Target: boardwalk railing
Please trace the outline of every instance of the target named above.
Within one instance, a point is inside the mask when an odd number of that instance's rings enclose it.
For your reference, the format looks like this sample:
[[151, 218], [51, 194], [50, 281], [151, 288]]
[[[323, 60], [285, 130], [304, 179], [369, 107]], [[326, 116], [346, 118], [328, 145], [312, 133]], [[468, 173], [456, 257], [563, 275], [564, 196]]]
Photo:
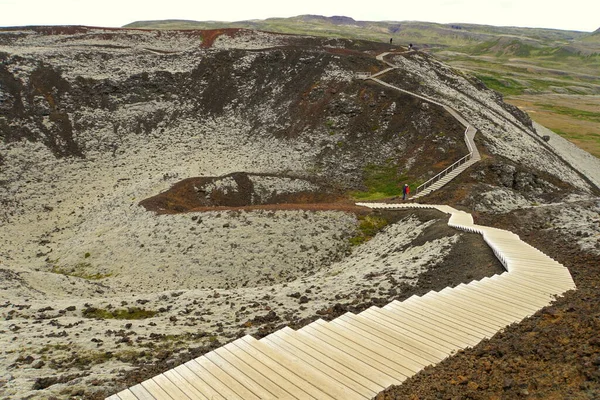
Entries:
[[469, 153], [427, 181], [416, 188], [416, 194], [432, 185], [436, 182], [440, 180], [449, 173], [461, 165], [465, 163], [470, 160], [473, 156], [473, 148], [467, 135], [469, 130], [470, 126], [467, 126], [465, 133], [465, 140]]

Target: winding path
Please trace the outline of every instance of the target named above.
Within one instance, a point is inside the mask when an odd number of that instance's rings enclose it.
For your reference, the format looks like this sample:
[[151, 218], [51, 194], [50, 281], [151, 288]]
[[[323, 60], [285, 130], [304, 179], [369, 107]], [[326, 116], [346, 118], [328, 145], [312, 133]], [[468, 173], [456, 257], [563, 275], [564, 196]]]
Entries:
[[[474, 224], [471, 214], [441, 205], [358, 203], [365, 207], [386, 209], [433, 208], [450, 215], [448, 226], [481, 234], [506, 269], [504, 273], [421, 296], [413, 296], [402, 302], [395, 301], [382, 308], [372, 307], [358, 314], [347, 313], [329, 322], [318, 320], [296, 331], [286, 327], [259, 340], [248, 335], [186, 363], [109, 397], [109, 400], [172, 399], [370, 399], [391, 384], [399, 384], [425, 367], [437, 363], [461, 349], [475, 345], [485, 338], [489, 338], [511, 323], [518, 322], [551, 303], [555, 297], [576, 287], [567, 268], [521, 240], [517, 235], [508, 231]], [[473, 143], [473, 156], [478, 153]]]
[[[424, 196], [442, 187], [453, 179], [469, 167], [481, 159], [480, 154], [475, 144], [474, 139], [477, 130], [466, 121], [456, 110], [433, 99], [395, 86], [380, 80], [378, 77], [398, 68], [399, 67], [384, 60], [386, 56], [392, 53], [386, 52], [375, 57], [380, 61], [388, 65], [389, 67], [375, 74], [369, 75], [365, 75], [362, 79], [369, 79], [379, 84], [431, 103], [441, 107], [466, 128], [465, 133], [465, 142], [469, 153], [418, 187], [415, 194], [410, 200], [414, 200]], [[405, 54], [416, 52], [413, 50], [409, 50], [402, 53]]]

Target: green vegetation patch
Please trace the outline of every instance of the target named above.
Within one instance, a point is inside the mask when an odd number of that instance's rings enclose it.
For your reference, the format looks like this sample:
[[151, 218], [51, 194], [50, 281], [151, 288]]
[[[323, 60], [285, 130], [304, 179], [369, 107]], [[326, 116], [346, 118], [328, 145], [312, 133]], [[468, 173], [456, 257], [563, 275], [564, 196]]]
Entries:
[[593, 122], [600, 123], [600, 112], [595, 112], [583, 110], [576, 109], [568, 107], [560, 106], [549, 104], [537, 104], [542, 108], [557, 114], [566, 115], [572, 117], [576, 119], [588, 121]]
[[488, 75], [484, 75], [478, 74], [477, 77], [479, 79], [489, 88], [501, 93], [504, 95], [518, 95], [522, 94], [527, 87], [514, 80], [505, 78], [500, 78]]
[[402, 187], [406, 182], [414, 189], [415, 183], [407, 176], [400, 173], [398, 165], [390, 162], [383, 165], [369, 165], [365, 167], [364, 176], [364, 183], [367, 188], [367, 191], [355, 191], [350, 194], [357, 200], [374, 200], [402, 195]]
[[359, 218], [358, 231], [356, 236], [350, 238], [349, 241], [351, 245], [356, 246], [366, 242], [371, 239], [386, 226], [390, 223], [388, 220], [382, 217], [370, 215], [365, 216], [360, 216]]
[[66, 267], [55, 265], [52, 267], [51, 272], [53, 273], [75, 277], [76, 277], [88, 280], [98, 280], [112, 276], [111, 273], [104, 274], [97, 272], [90, 272], [93, 268], [91, 264], [87, 262], [78, 263], [71, 267]]
[[132, 307], [125, 309], [119, 309], [111, 310], [101, 309], [93, 307], [89, 307], [84, 309], [82, 313], [84, 317], [88, 318], [103, 319], [120, 319], [133, 320], [150, 318], [157, 314], [157, 311], [149, 310], [137, 307]]

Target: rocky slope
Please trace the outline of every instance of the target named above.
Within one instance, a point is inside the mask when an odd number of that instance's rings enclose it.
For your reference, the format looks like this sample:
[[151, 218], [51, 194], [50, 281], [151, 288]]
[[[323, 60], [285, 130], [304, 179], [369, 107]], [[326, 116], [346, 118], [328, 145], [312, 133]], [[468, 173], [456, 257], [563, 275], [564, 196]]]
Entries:
[[[466, 153], [462, 126], [438, 106], [354, 76], [356, 72], [376, 72], [386, 67], [374, 58], [389, 47], [369, 42], [281, 35], [246, 30], [193, 31], [115, 30], [79, 27], [43, 27], [0, 31], [0, 300], [0, 340], [3, 346], [0, 365], [0, 398], [101, 397], [248, 332], [260, 336], [285, 324], [297, 327], [318, 317], [330, 318], [344, 312], [500, 272], [499, 265], [478, 237], [448, 229], [441, 215], [401, 213], [373, 215], [348, 203], [347, 191], [369, 189], [369, 171], [388, 168], [411, 182], [423, 181]], [[594, 253], [599, 229], [593, 222], [594, 181], [587, 170], [541, 142], [526, 115], [503, 103], [498, 94], [421, 53], [388, 56], [400, 68], [382, 77], [394, 85], [433, 97], [458, 109], [481, 133], [477, 137], [486, 159], [465, 178], [431, 201], [458, 204], [490, 215], [560, 202], [580, 224], [577, 246]]]

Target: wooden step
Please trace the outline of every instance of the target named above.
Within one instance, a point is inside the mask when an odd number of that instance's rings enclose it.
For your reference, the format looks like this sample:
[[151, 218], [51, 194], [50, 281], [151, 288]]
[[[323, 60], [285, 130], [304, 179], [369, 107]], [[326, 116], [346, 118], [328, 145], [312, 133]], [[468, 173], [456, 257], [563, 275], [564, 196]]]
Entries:
[[403, 359], [399, 359], [399, 355], [385, 349], [384, 347], [376, 344], [372, 344], [368, 346], [356, 345], [361, 340], [357, 335], [340, 328], [341, 327], [322, 321], [318, 321], [321, 323], [315, 324], [311, 324], [312, 328], [327, 336], [352, 348], [367, 356], [378, 360], [386, 365], [393, 370], [407, 377], [413, 375], [419, 370], [417, 364], [411, 360]]
[[[326, 377], [328, 381], [335, 382], [345, 389], [344, 398], [353, 399], [367, 399], [371, 398], [379, 392], [371, 389], [362, 385], [356, 379], [362, 380], [361, 376], [341, 368], [333, 368], [323, 361], [329, 359], [328, 354], [322, 354], [319, 356], [314, 355], [311, 351], [291, 345], [287, 340], [276, 335], [271, 335], [260, 340], [260, 342], [266, 344], [281, 355], [287, 358], [296, 358], [304, 362]], [[352, 378], [348, 376], [352, 374]]]
[[485, 331], [491, 337], [496, 333], [498, 329], [504, 326], [504, 323], [491, 320], [485, 316], [479, 315], [471, 310], [451, 303], [440, 300], [440, 298], [431, 292], [421, 298], [420, 303], [432, 306], [438, 313], [443, 314], [457, 321], [462, 321], [465, 325], [476, 326]]
[[[472, 323], [467, 319], [453, 313], [448, 308], [444, 308], [441, 304], [434, 305], [430, 303], [427, 303], [421, 299], [421, 300], [411, 302], [407, 301], [402, 302], [405, 308], [435, 322], [443, 323], [447, 323], [465, 333], [472, 333], [477, 336], [484, 337], [496, 333], [494, 329], [492, 334], [491, 330], [481, 326], [481, 324], [476, 324]], [[397, 306], [400, 302], [393, 302], [387, 305], [392, 308]]]
[[363, 349], [348, 345], [344, 339], [328, 333], [311, 326], [311, 324], [298, 331], [300, 333], [311, 336], [349, 355], [366, 363], [379, 371], [384, 373], [394, 379], [394, 384], [397, 384], [401, 382], [411, 375], [408, 371], [400, 372], [393, 363], [390, 363], [386, 358], [370, 352]]
[[510, 307], [507, 307], [506, 305], [487, 300], [485, 296], [469, 294], [464, 292], [458, 286], [449, 290], [443, 289], [440, 294], [448, 294], [448, 300], [462, 305], [466, 308], [470, 308], [479, 312], [485, 312], [489, 313], [489, 318], [493, 318], [499, 321], [503, 321], [508, 324], [523, 319], [522, 313], [516, 312]]
[[429, 328], [436, 331], [440, 334], [453, 339], [454, 343], [460, 346], [470, 346], [477, 343], [482, 340], [485, 335], [467, 330], [450, 321], [437, 318], [438, 319], [427, 318], [422, 314], [414, 310], [411, 306], [400, 303], [390, 304], [382, 308], [396, 314], [403, 320], [409, 317], [419, 321]]
[[520, 293], [515, 293], [499, 284], [499, 282], [488, 280], [483, 280], [476, 282], [472, 282], [469, 287], [484, 293], [488, 293], [489, 291], [493, 291], [495, 296], [506, 302], [528, 308], [538, 309], [547, 305], [547, 301], [539, 299], [533, 295], [529, 295], [528, 290]]
[[284, 357], [276, 351], [250, 336], [246, 336], [239, 341], [234, 342], [237, 346], [291, 382], [296, 386], [301, 388], [311, 396], [315, 398], [324, 399], [343, 398], [343, 391], [336, 382], [332, 382], [327, 380], [326, 376], [316, 371], [307, 364], [296, 358], [288, 358]]
[[328, 355], [328, 358], [345, 365], [355, 371], [359, 372], [368, 379], [384, 387], [394, 384], [399, 383], [399, 380], [392, 375], [389, 375], [377, 368], [377, 363], [366, 363], [361, 355], [355, 352], [347, 352], [342, 349], [333, 346], [327, 342], [318, 338], [318, 335], [313, 335], [309, 333], [298, 331], [294, 331], [289, 328], [283, 328], [280, 332], [288, 335], [292, 337], [305, 345], [310, 347], [316, 351]]
[[325, 369], [330, 368], [361, 386], [353, 390], [363, 392], [367, 395], [373, 396], [378, 393], [383, 385], [378, 383], [379, 379], [369, 373], [366, 374], [361, 371], [367, 366], [363, 364], [357, 369], [346, 363], [339, 362], [337, 355], [327, 351], [322, 350], [316, 350], [314, 346], [307, 345], [300, 339], [299, 335], [294, 335], [294, 331], [288, 332], [280, 330], [264, 338], [280, 345], [290, 351], [304, 356], [306, 361], [312, 364], [313, 362], [317, 365], [323, 364]]
[[424, 344], [401, 334], [394, 330], [387, 327], [383, 324], [368, 319], [360, 314], [350, 316], [345, 314], [336, 319], [347, 323], [349, 328], [360, 334], [370, 334], [382, 339], [394, 346], [402, 349], [418, 356], [419, 360], [423, 360], [424, 364], [432, 364], [438, 362], [445, 357], [445, 353], [441, 353], [435, 352], [436, 355], [431, 355], [432, 351]]
[[375, 328], [369, 327], [361, 327], [359, 323], [355, 321], [356, 315], [352, 314], [344, 315], [345, 318], [338, 318], [330, 322], [330, 326], [343, 336], [347, 338], [358, 345], [371, 349], [376, 352], [383, 351], [387, 351], [395, 355], [400, 363], [410, 368], [414, 368], [413, 372], [418, 372], [425, 366], [431, 364], [431, 361], [427, 354], [417, 347], [402, 345], [398, 345], [398, 342], [392, 338], [388, 338], [372, 333]]
[[[233, 343], [224, 346], [223, 349], [230, 355], [229, 358], [233, 357], [237, 360], [236, 365], [242, 363], [255, 370], [258, 375], [257, 380], [261, 382], [261, 385], [267, 388], [274, 393], [279, 393], [282, 398], [289, 396], [305, 399], [312, 398], [310, 394], [311, 390], [303, 387], [303, 379], [291, 375], [285, 370], [278, 367], [277, 364], [273, 363], [267, 358], [265, 363], [258, 358], [254, 357], [243, 349], [243, 344], [239, 347]], [[224, 358], [227, 356], [221, 354]]]
[[397, 330], [415, 339], [428, 345], [434, 349], [444, 352], [448, 354], [460, 348], [462, 348], [460, 344], [456, 344], [449, 341], [444, 335], [427, 328], [417, 321], [411, 320], [402, 320], [396, 315], [386, 310], [372, 307], [360, 314], [391, 325]]

